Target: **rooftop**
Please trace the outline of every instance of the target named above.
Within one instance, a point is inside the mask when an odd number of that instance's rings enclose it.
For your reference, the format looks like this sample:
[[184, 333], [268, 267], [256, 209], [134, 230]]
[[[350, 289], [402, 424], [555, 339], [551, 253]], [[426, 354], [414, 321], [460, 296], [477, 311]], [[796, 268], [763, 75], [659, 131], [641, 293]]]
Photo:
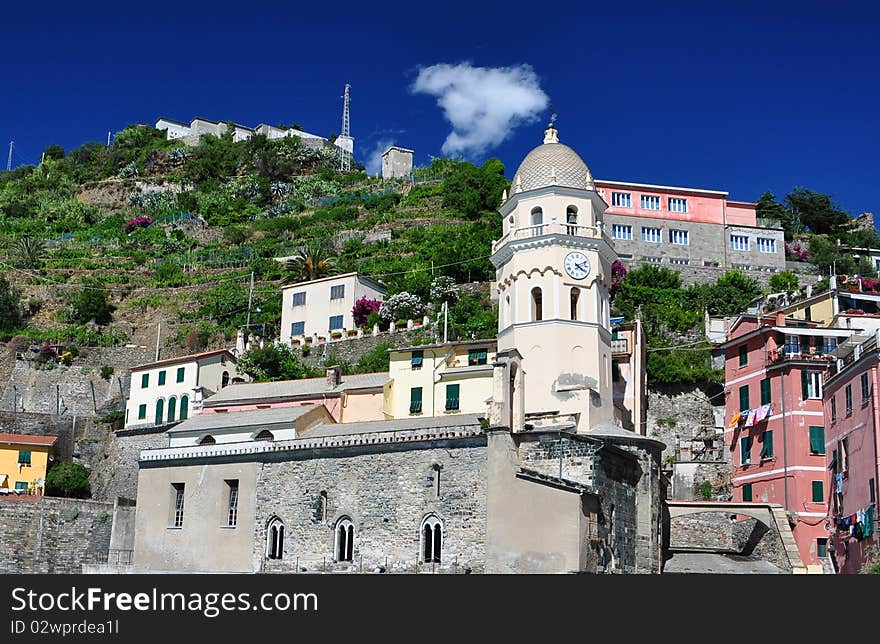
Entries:
[[27, 445], [50, 446], [54, 445], [58, 438], [57, 436], [41, 436], [21, 434], [0, 433], [0, 443]]
[[228, 349], [221, 349], [167, 359], [132, 367], [130, 371], [136, 371], [164, 366], [175, 364], [200, 360], [225, 353], [235, 364], [236, 357]]
[[324, 394], [335, 394], [355, 389], [381, 388], [390, 380], [388, 371], [376, 373], [358, 374], [341, 376], [341, 382], [337, 385], [330, 384], [326, 377], [256, 383], [238, 383], [227, 386], [206, 400], [203, 405], [207, 408], [237, 403], [267, 401], [272, 401]]

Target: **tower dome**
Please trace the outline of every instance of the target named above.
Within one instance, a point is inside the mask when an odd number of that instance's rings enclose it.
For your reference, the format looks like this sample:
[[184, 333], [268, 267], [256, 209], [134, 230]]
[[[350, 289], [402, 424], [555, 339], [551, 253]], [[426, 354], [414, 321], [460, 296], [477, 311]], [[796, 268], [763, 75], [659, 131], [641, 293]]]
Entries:
[[586, 164], [574, 150], [558, 141], [558, 132], [551, 122], [545, 133], [544, 142], [528, 153], [514, 175], [511, 193], [516, 193], [551, 186], [559, 186], [587, 190], [594, 190], [594, 183], [592, 175]]

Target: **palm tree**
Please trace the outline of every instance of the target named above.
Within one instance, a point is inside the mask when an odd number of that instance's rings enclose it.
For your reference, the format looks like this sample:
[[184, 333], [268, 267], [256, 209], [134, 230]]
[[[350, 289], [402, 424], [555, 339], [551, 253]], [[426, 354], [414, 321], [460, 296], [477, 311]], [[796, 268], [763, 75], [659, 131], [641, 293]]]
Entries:
[[28, 236], [17, 239], [14, 246], [18, 261], [23, 268], [35, 268], [41, 265], [46, 252], [46, 246], [44, 240], [31, 236]]
[[311, 243], [301, 247], [296, 254], [285, 262], [289, 273], [282, 283], [287, 284], [303, 281], [313, 280], [330, 275], [334, 270], [334, 258], [330, 255], [330, 251], [324, 244]]

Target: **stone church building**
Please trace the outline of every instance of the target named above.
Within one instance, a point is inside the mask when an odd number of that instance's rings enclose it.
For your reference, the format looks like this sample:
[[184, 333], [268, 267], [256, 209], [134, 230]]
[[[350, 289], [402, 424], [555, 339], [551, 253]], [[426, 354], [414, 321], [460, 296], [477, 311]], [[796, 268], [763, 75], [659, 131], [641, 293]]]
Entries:
[[610, 311], [611, 264], [617, 256], [601, 226], [607, 205], [597, 192], [590, 170], [576, 152], [558, 141], [558, 131], [550, 124], [542, 144], [528, 154], [514, 175], [511, 191], [502, 204], [503, 234], [493, 245], [500, 309], [489, 413], [407, 417], [392, 420], [338, 423], [331, 415], [298, 407], [221, 413], [223, 438], [141, 452], [133, 565], [135, 571], [546, 573], [659, 573], [663, 565], [668, 521], [664, 515], [666, 484], [660, 470], [662, 443], [625, 428], [641, 428], [614, 397]]

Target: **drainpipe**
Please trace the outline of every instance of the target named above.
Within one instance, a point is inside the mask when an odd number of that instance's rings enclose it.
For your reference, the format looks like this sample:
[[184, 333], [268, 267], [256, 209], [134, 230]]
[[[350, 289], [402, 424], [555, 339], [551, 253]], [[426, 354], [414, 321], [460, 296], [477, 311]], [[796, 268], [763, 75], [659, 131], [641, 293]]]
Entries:
[[[781, 381], [782, 403], [782, 417], [783, 439], [783, 462], [784, 498], [785, 511], [789, 511], [788, 485], [787, 464], [787, 436], [786, 407], [785, 382], [786, 377], [783, 369]], [[788, 373], [792, 373], [790, 367]]]
[[727, 250], [728, 244], [728, 235], [727, 230], [728, 230], [726, 218], [726, 204], [727, 200], [726, 195], [722, 205], [722, 215], [723, 223], [722, 234], [723, 238], [722, 240], [723, 256], [724, 268], [726, 269], [728, 266]]
[[[871, 397], [873, 426], [874, 434], [874, 453], [875, 465], [874, 488], [873, 492], [875, 496], [875, 527], [879, 521], [876, 517], [877, 513], [877, 509], [880, 503], [877, 498], [877, 488], [880, 481], [880, 446], [877, 445], [880, 440], [880, 435], [878, 435], [878, 409], [876, 404], [878, 388], [877, 363], [877, 359], [875, 355], [874, 363], [872, 367], [872, 393]], [[875, 529], [873, 538], [878, 539], [877, 534]]]

